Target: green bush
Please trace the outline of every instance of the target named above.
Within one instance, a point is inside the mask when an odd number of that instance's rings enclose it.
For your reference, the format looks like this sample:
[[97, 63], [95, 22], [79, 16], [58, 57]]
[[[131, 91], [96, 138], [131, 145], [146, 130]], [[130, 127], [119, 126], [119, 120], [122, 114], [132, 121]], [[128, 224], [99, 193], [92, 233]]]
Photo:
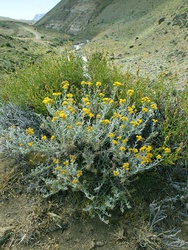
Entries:
[[80, 94], [81, 102], [76, 102], [74, 98], [74, 93], [69, 92], [69, 82], [65, 80], [62, 84], [62, 91], [52, 93], [52, 97], [45, 97], [42, 103], [46, 105], [48, 113], [46, 117], [41, 117], [42, 121], [41, 127], [47, 132], [40, 137], [31, 126], [25, 130], [15, 126], [10, 127], [7, 131], [8, 135], [6, 142], [6, 147], [14, 155], [28, 155], [32, 156], [29, 160], [34, 161], [33, 155], [42, 155], [42, 161], [33, 163], [39, 166], [34, 170], [34, 174], [43, 180], [49, 192], [46, 196], [52, 195], [61, 191], [70, 190], [74, 192], [82, 192], [84, 196], [84, 205], [83, 209], [93, 216], [98, 215], [100, 219], [106, 222], [105, 216], [110, 216], [110, 212], [118, 206], [123, 213], [125, 208], [129, 207], [129, 192], [127, 185], [130, 179], [134, 176], [149, 169], [159, 166], [163, 162], [176, 159], [176, 152], [171, 152], [171, 149], [165, 145], [163, 141], [158, 142], [157, 138], [160, 133], [160, 125], [158, 121], [159, 111], [156, 103], [152, 102], [148, 96], [143, 96], [140, 101], [140, 105], [137, 109], [132, 100], [136, 92], [132, 89], [127, 90], [124, 94], [125, 98], [119, 98], [119, 90], [124, 87], [124, 83], [114, 82], [108, 89], [100, 82], [95, 83], [82, 81], [80, 87]]
[[14, 103], [19, 106], [27, 108], [32, 108], [35, 112], [40, 113], [44, 113], [44, 108], [41, 102], [46, 95], [50, 95], [54, 90], [59, 92], [60, 88], [60, 84], [62, 79], [66, 79], [72, 83], [73, 85], [77, 85], [83, 78], [83, 61], [79, 56], [72, 53], [67, 52], [61, 56], [53, 55], [47, 55], [42, 57], [40, 61], [36, 61], [34, 64], [26, 65], [21, 69], [17, 69], [15, 74], [8, 76], [1, 85], [0, 98], [3, 102], [10, 102]]

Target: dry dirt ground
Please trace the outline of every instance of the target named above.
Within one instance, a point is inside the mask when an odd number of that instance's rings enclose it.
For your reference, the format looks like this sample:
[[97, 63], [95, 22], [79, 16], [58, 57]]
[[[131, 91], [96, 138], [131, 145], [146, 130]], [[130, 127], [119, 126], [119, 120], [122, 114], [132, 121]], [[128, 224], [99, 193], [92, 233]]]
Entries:
[[[118, 214], [114, 214], [108, 225], [105, 224], [98, 219], [91, 219], [79, 211], [79, 206], [78, 201], [75, 197], [67, 198], [60, 198], [58, 202], [58, 206], [54, 204], [51, 200], [42, 201], [35, 195], [28, 193], [28, 187], [27, 182], [23, 180], [21, 170], [18, 176], [14, 164], [9, 161], [1, 161], [0, 167], [0, 249], [5, 250], [60, 250], [90, 250], [94, 249], [109, 250], [137, 250], [146, 249], [163, 250], [172, 248], [164, 248], [159, 246], [161, 239], [157, 234], [148, 229], [148, 208], [143, 204], [135, 200], [132, 209], [126, 211], [124, 215]], [[188, 220], [184, 220], [182, 223], [177, 222], [177, 226], [181, 228], [181, 232], [177, 236], [184, 240], [188, 239]], [[178, 249], [188, 249], [186, 246]], [[155, 192], [152, 194], [155, 196]], [[165, 223], [169, 223], [167, 220]]]

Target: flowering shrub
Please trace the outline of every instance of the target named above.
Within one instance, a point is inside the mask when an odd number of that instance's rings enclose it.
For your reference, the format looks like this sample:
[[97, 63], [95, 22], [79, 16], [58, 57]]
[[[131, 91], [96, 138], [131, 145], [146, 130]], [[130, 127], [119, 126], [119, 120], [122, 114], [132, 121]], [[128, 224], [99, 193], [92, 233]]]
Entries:
[[127, 188], [127, 184], [131, 177], [139, 173], [155, 167], [171, 154], [171, 149], [164, 144], [154, 147], [154, 139], [157, 137], [159, 129], [158, 114], [158, 108], [156, 104], [146, 96], [141, 97], [140, 101], [141, 105], [137, 108], [131, 99], [136, 92], [131, 88], [124, 92], [125, 87], [123, 83], [118, 82], [114, 82], [111, 87], [103, 86], [102, 82], [81, 82], [80, 93], [79, 99], [74, 97], [74, 93], [69, 92], [69, 82], [65, 80], [62, 84], [62, 92], [53, 92], [52, 96], [44, 98], [43, 103], [46, 107], [48, 112], [48, 117], [42, 117], [42, 122], [41, 127], [46, 133], [39, 137], [31, 126], [25, 130], [14, 126], [9, 128], [8, 136], [6, 142], [6, 147], [15, 154], [41, 153], [44, 157], [42, 162], [36, 162], [37, 168], [33, 171], [44, 181], [48, 191], [47, 196], [66, 190], [70, 190], [74, 192], [82, 192], [85, 198], [84, 209], [92, 216], [98, 215], [100, 219], [107, 223], [106, 216], [110, 216], [110, 211], [117, 207], [123, 212], [126, 207], [130, 207], [128, 198], [129, 194]]

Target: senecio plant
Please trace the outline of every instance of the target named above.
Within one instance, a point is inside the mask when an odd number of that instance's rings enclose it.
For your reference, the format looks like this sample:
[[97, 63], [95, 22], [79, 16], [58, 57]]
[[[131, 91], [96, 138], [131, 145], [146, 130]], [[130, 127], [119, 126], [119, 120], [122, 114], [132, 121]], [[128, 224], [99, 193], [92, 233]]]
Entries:
[[9, 135], [6, 141], [6, 147], [15, 154], [39, 154], [43, 155], [43, 161], [36, 162], [37, 167], [33, 170], [34, 174], [43, 180], [45, 184], [47, 192], [46, 197], [64, 190], [72, 192], [81, 192], [84, 198], [83, 209], [93, 216], [98, 215], [101, 220], [108, 223], [107, 217], [112, 215], [110, 213], [115, 207], [119, 207], [121, 212], [130, 207], [129, 202], [129, 191], [127, 185], [131, 178], [140, 173], [155, 167], [171, 154], [171, 150], [163, 141], [161, 145], [157, 144], [157, 139], [159, 128], [159, 114], [157, 105], [146, 96], [141, 97], [139, 106], [133, 103], [133, 96], [137, 93], [132, 89], [125, 90], [125, 84], [118, 82], [114, 82], [111, 87], [102, 84], [101, 82], [92, 83], [83, 81], [79, 89], [79, 94], [75, 95], [70, 90], [70, 85], [68, 81], [62, 81], [62, 91], [53, 93], [44, 99], [43, 103], [48, 111], [48, 115], [41, 117], [42, 121], [41, 126], [45, 132], [40, 138], [33, 128], [29, 127], [24, 131], [18, 127], [13, 126], [9, 128]]

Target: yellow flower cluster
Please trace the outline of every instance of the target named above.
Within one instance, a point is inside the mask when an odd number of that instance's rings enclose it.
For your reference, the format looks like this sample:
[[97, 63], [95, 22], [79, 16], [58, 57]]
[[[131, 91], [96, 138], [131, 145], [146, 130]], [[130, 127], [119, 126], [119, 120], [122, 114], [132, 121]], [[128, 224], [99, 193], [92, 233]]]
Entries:
[[43, 103], [47, 105], [48, 103], [50, 105], [54, 103], [54, 100], [48, 97], [45, 97], [43, 101]]
[[93, 127], [91, 126], [89, 126], [85, 129], [89, 132], [91, 132], [93, 129]]
[[82, 81], [81, 84], [82, 85], [92, 86], [92, 82], [89, 81], [85, 82], [87, 81]]
[[102, 100], [103, 104], [113, 104], [114, 103], [113, 99], [109, 98], [103, 98]]
[[83, 114], [89, 116], [90, 118], [94, 117], [94, 114], [89, 110], [91, 109], [85, 108], [82, 109]]
[[116, 82], [113, 83], [114, 88], [115, 87], [119, 87], [123, 85], [121, 82], [116, 81]]
[[60, 96], [61, 94], [61, 92], [55, 92], [51, 94], [54, 96]]
[[119, 174], [119, 172], [115, 170], [114, 169], [113, 174], [114, 176], [118, 176]]
[[124, 169], [127, 171], [131, 170], [130, 169], [129, 166], [131, 165], [127, 162], [123, 164], [122, 167]]
[[34, 129], [33, 128], [29, 128], [25, 130], [25, 133], [28, 135], [33, 135], [34, 133]]
[[131, 105], [133, 106], [128, 106], [127, 109], [130, 115], [131, 115], [135, 112], [134, 108], [135, 110], [135, 105]]
[[137, 120], [129, 122], [135, 127], [140, 125], [143, 121], [142, 119], [139, 119]]
[[148, 146], [145, 145], [143, 146], [139, 149], [135, 148], [128, 148], [130, 149], [128, 150], [133, 152], [135, 157], [141, 161], [139, 162], [143, 165], [149, 163], [153, 162], [152, 161], [153, 153], [151, 153], [152, 149], [152, 146], [148, 145]]
[[100, 82], [96, 82], [96, 86], [98, 87], [102, 86], [102, 83]]
[[141, 102], [144, 103], [144, 102], [149, 103], [152, 101], [146, 96], [142, 98], [141, 97]]
[[100, 120], [100, 123], [104, 125], [106, 125], [110, 124], [110, 120], [106, 119], [102, 120]]
[[127, 92], [128, 97], [129, 96], [132, 96], [134, 92], [134, 90], [133, 89], [129, 89]]
[[65, 90], [67, 90], [69, 86], [69, 82], [67, 81], [63, 81], [62, 84], [62, 88]]
[[41, 138], [41, 140], [46, 140], [47, 139], [46, 135], [43, 135]]
[[119, 102], [121, 104], [122, 104], [126, 103], [126, 99], [121, 99], [120, 97]]
[[90, 105], [90, 101], [89, 101], [88, 97], [83, 97], [82, 100], [86, 106], [89, 105]]

